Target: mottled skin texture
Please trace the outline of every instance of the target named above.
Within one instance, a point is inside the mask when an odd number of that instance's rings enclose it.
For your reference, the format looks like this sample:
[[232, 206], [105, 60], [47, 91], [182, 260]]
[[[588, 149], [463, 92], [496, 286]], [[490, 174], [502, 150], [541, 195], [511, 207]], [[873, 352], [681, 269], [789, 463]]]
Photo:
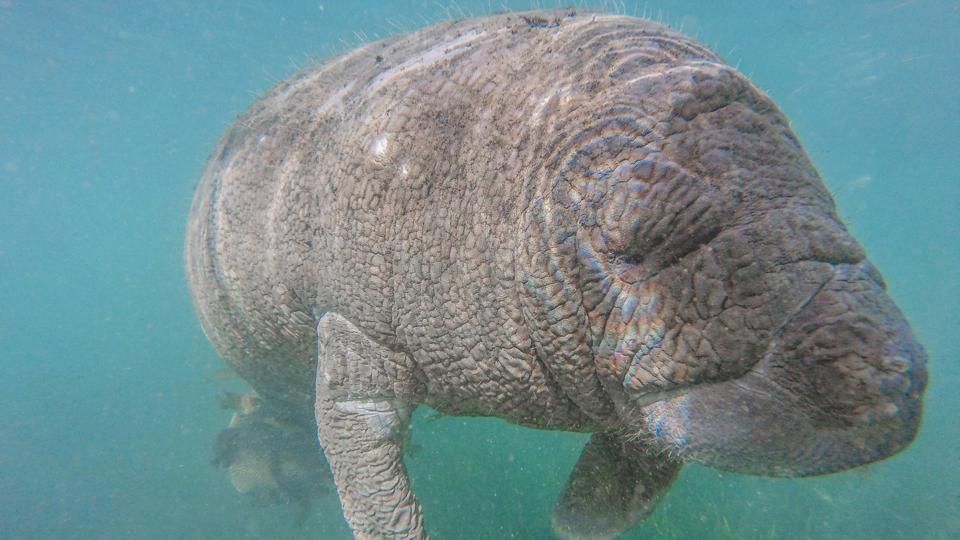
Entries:
[[611, 537], [648, 515], [685, 460], [755, 474], [790, 476], [826, 473], [881, 459], [907, 446], [918, 429], [926, 357], [862, 249], [841, 223], [829, 194], [783, 116], [769, 98], [710, 51], [665, 27], [637, 18], [561, 11], [504, 15], [447, 23], [363, 47], [299, 73], [256, 102], [230, 129], [210, 159], [191, 212], [187, 250], [190, 283], [204, 329], [224, 358], [272, 404], [318, 424], [319, 438], [332, 468], [347, 519], [358, 538], [425, 537], [421, 515], [403, 468], [401, 431], [413, 407], [422, 402], [448, 414], [491, 415], [534, 427], [595, 433], [555, 510], [554, 527], [564, 537]]

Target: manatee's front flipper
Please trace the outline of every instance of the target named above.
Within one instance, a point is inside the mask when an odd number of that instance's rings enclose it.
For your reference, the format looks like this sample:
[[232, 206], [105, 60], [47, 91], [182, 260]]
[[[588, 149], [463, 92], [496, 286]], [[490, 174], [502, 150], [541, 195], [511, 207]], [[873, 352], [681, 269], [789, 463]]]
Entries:
[[421, 509], [412, 492], [402, 459], [402, 432], [408, 423], [411, 411], [410, 403], [419, 391], [412, 364], [405, 354], [394, 352], [373, 341], [346, 319], [335, 313], [326, 313], [318, 324], [319, 351], [315, 409], [319, 440], [331, 465], [345, 517], [357, 539], [390, 538], [425, 539]]
[[661, 496], [677, 476], [681, 466], [680, 462], [652, 451], [642, 442], [625, 442], [620, 438], [607, 434], [595, 433], [584, 449], [568, 481], [564, 492], [555, 507], [552, 520], [555, 533], [563, 539], [608, 539], [625, 531], [650, 514]]

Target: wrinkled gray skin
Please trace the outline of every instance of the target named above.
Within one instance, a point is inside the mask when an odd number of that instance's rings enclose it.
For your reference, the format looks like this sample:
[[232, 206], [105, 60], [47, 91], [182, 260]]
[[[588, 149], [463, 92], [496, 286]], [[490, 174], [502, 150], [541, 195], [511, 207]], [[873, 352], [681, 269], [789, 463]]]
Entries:
[[223, 357], [271, 403], [317, 422], [319, 437], [333, 471], [346, 518], [358, 538], [424, 538], [422, 518], [401, 459], [402, 430], [413, 407], [424, 403], [448, 414], [491, 415], [532, 427], [594, 433], [556, 508], [553, 527], [566, 538], [607, 538], [648, 515], [685, 460], [752, 475], [803, 476], [836, 471], [886, 458], [907, 446], [919, 428], [926, 356], [862, 248], [843, 226], [826, 189], [785, 119], [770, 99], [712, 52], [661, 25], [630, 17], [559, 11], [496, 16], [453, 22], [371, 44], [295, 75], [262, 98], [232, 126], [210, 159], [191, 213], [187, 245], [189, 280], [204, 329]]

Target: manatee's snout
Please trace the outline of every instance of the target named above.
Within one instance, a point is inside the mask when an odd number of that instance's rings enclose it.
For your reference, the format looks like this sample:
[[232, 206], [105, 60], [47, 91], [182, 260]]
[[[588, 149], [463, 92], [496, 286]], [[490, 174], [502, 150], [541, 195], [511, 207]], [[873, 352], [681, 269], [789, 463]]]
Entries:
[[806, 476], [833, 472], [881, 460], [905, 448], [915, 437], [921, 418], [921, 398], [926, 382], [926, 354], [900, 311], [886, 293], [881, 277], [867, 260], [857, 264], [837, 264], [832, 278], [777, 330], [764, 357], [748, 372], [739, 378], [696, 387], [688, 393], [644, 407], [645, 421], [658, 440], [686, 458], [714, 467], [746, 473], [776, 476]]

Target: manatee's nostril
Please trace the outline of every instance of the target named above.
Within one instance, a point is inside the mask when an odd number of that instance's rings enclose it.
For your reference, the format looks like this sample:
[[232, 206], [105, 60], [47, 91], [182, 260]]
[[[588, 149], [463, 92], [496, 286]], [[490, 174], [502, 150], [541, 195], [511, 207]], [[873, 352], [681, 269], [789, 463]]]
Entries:
[[868, 260], [865, 260], [858, 264], [862, 273], [867, 276], [885, 291], [886, 289], [886, 284], [882, 276], [876, 267]]
[[858, 262], [831, 262], [834, 268], [834, 275], [833, 280], [838, 281], [853, 281], [862, 280], [865, 278], [886, 291], [886, 285], [882, 276], [875, 266], [868, 259], [863, 259]]
[[[927, 355], [922, 346], [913, 339], [902, 337], [887, 342], [884, 351], [884, 355], [881, 369], [886, 375], [879, 390], [894, 399], [916, 399], [923, 391], [926, 385], [926, 369]], [[904, 330], [909, 333], [909, 328]]]

